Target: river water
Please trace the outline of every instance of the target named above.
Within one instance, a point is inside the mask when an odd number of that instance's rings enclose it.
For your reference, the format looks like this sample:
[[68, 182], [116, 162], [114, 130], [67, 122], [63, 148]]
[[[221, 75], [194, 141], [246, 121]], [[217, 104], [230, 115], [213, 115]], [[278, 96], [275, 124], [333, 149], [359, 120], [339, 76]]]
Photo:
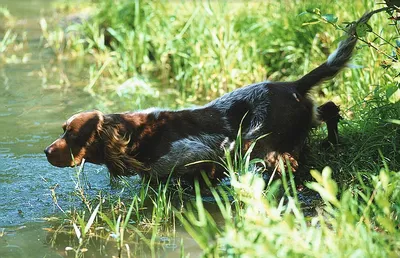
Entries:
[[[74, 191], [73, 168], [56, 168], [47, 163], [43, 149], [61, 133], [61, 124], [74, 113], [86, 110], [98, 109], [113, 112], [137, 109], [137, 100], [127, 104], [117, 100], [106, 104], [82, 90], [88, 83], [88, 62], [84, 60], [62, 61], [57, 60], [51, 50], [43, 48], [39, 19], [51, 11], [51, 0], [2, 0], [0, 6], [5, 6], [17, 20], [14, 30], [20, 34], [26, 33], [27, 41], [22, 52], [26, 57], [23, 62], [18, 54], [15, 60], [0, 64], [0, 257], [53, 257], [74, 256], [70, 251], [67, 255], [64, 250], [70, 243], [70, 237], [60, 235], [56, 237], [45, 229], [55, 225], [48, 222], [48, 218], [60, 215], [60, 211], [52, 200], [51, 189], [55, 187], [60, 207], [67, 209], [75, 204], [71, 196]], [[117, 195], [122, 190], [111, 187], [107, 170], [103, 167], [87, 164], [86, 169], [92, 192], [102, 191]], [[178, 244], [184, 238], [185, 250], [199, 251], [192, 239], [182, 230], [178, 230]], [[116, 254], [115, 245], [102, 251], [93, 251], [90, 257], [109, 257]], [[175, 256], [179, 251], [179, 245], [159, 251], [162, 256]], [[140, 109], [160, 104], [161, 100], [156, 98], [152, 101], [140, 102]], [[174, 105], [167, 101], [175, 97], [162, 97], [163, 105]], [[4, 36], [5, 31], [0, 31], [0, 42]]]

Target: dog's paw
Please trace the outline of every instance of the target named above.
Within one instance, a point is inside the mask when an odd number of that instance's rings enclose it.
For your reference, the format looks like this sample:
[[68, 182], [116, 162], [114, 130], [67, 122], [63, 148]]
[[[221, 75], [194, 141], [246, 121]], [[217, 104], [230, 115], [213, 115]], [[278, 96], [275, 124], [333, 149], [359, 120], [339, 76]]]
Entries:
[[[265, 159], [267, 165], [275, 170], [280, 174], [282, 174], [283, 170], [287, 171], [288, 167], [288, 164], [290, 167], [292, 172], [296, 172], [299, 166], [299, 165], [296, 158], [291, 154], [287, 152], [281, 153], [279, 153], [274, 151], [269, 153], [268, 153]], [[283, 168], [281, 167], [280, 162], [281, 160], [283, 164]]]
[[299, 166], [298, 163], [297, 159], [295, 159], [293, 155], [287, 152], [284, 153], [280, 155], [282, 156], [279, 158], [283, 159], [284, 164], [285, 166], [285, 170], [287, 167], [288, 162], [291, 168], [292, 172], [296, 172]]

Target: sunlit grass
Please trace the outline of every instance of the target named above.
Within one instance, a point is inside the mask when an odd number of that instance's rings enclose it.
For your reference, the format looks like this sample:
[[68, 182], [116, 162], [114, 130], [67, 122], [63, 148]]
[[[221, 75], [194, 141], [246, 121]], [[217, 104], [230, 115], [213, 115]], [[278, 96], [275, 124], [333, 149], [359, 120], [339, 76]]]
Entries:
[[[190, 212], [180, 217], [187, 229], [204, 250], [205, 256], [220, 257], [232, 256], [261, 257], [341, 257], [345, 256], [364, 257], [396, 257], [400, 254], [399, 243], [399, 173], [382, 168], [378, 176], [370, 176], [354, 183], [352, 187], [342, 191], [331, 177], [332, 170], [326, 167], [322, 172], [312, 171], [313, 177], [317, 180], [307, 186], [319, 193], [324, 202], [324, 206], [317, 210], [317, 215], [313, 217], [306, 217], [303, 213], [299, 203], [296, 199], [297, 193], [288, 191], [281, 199], [275, 197], [273, 188], [266, 188], [263, 179], [253, 174], [247, 174], [239, 178], [238, 182], [234, 184], [232, 191], [240, 195], [234, 200], [242, 203], [239, 210], [227, 199], [223, 193], [213, 192], [224, 218], [224, 223], [218, 228], [212, 217], [203, 206], [201, 201], [197, 202], [195, 208], [196, 213]], [[197, 193], [197, 200], [202, 197]]]
[[[336, 46], [342, 32], [327, 24], [314, 22], [310, 25], [309, 21], [314, 19], [312, 15], [300, 15], [306, 10], [318, 7], [322, 13], [338, 15], [338, 25], [356, 20], [364, 11], [379, 7], [374, 5], [373, 0], [354, 3], [347, 2], [335, 7], [327, 2], [318, 1], [305, 3], [301, 1], [270, 2], [232, 2], [228, 1], [194, 2], [134, 1], [116, 1], [104, 0], [95, 5], [91, 16], [80, 23], [75, 23], [63, 30], [65, 35], [61, 37], [57, 28], [51, 32], [59, 34], [49, 38], [46, 44], [54, 50], [57, 56], [88, 55], [93, 56], [93, 78], [90, 83], [90, 91], [115, 90], [116, 85], [134, 77], [158, 78], [157, 82], [152, 80], [153, 86], [172, 87], [179, 91], [182, 98], [191, 101], [210, 99], [241, 86], [266, 79], [273, 80], [294, 80], [322, 63]], [[378, 63], [387, 61], [384, 55], [370, 50], [366, 44], [361, 42], [353, 62], [364, 68], [349, 70], [335, 81], [331, 82], [320, 91], [322, 98], [336, 96], [338, 101], [353, 104], [353, 100], [361, 100], [371, 94], [376, 84], [385, 89], [396, 87], [387, 84], [387, 80], [396, 74], [397, 69], [384, 70], [376, 67]], [[386, 18], [385, 14], [378, 14], [370, 23], [379, 36], [393, 41], [392, 35], [394, 28]], [[372, 34], [366, 37], [380, 48], [383, 53], [391, 53], [393, 47]], [[46, 26], [44, 33], [45, 39], [49, 33]], [[348, 80], [349, 73], [353, 80]]]

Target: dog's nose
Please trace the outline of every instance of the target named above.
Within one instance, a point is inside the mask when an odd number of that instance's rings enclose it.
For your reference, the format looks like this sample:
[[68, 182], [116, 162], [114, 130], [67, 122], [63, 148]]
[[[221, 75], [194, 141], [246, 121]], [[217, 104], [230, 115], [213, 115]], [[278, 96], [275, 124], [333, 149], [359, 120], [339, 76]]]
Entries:
[[47, 155], [50, 155], [51, 153], [51, 149], [52, 148], [48, 147], [44, 149], [44, 153]]

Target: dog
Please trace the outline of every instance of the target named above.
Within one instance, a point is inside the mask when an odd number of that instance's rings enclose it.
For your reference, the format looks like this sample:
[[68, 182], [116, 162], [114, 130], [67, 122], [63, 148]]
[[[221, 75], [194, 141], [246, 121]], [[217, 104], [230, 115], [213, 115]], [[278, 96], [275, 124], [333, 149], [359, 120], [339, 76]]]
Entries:
[[350, 25], [346, 37], [324, 63], [296, 81], [288, 82], [276, 82], [266, 81], [242, 87], [224, 95], [201, 107], [173, 111], [154, 108], [142, 111], [110, 114], [104, 114], [99, 111], [84, 112], [73, 115], [63, 125], [63, 134], [44, 150], [48, 160], [53, 166], [66, 167], [80, 165], [83, 159], [93, 164], [105, 164], [112, 176], [129, 176], [137, 174], [143, 177], [149, 176], [158, 180], [165, 180], [172, 174], [178, 177], [198, 177], [201, 171], [205, 171], [209, 179], [218, 180], [225, 176], [223, 168], [216, 167], [215, 163], [197, 162], [203, 160], [219, 161], [224, 155], [225, 149], [232, 145], [241, 126], [241, 135], [245, 147], [257, 140], [251, 157], [264, 159], [269, 168], [276, 168], [280, 159], [288, 160], [293, 170], [297, 169], [299, 156], [305, 144], [306, 139], [311, 129], [324, 121], [330, 123], [328, 142], [337, 143], [337, 122], [340, 117], [337, 105], [328, 103], [317, 109], [309, 95], [310, 90], [321, 82], [333, 77], [344, 67], [351, 57], [357, 41], [356, 27], [359, 23], [368, 21], [370, 16], [364, 15], [359, 21]]

